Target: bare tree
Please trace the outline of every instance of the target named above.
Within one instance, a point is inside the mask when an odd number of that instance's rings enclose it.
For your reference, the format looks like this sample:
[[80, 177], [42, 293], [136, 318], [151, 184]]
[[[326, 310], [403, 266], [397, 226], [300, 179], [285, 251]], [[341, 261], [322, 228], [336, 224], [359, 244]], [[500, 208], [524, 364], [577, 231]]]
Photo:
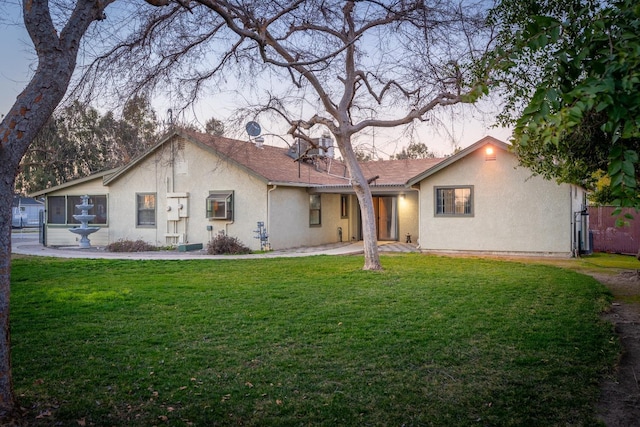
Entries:
[[[377, 247], [373, 204], [370, 188], [357, 160], [351, 141], [368, 127], [395, 127], [426, 119], [433, 110], [458, 103], [473, 102], [487, 91], [481, 60], [492, 41], [491, 29], [485, 25], [486, 5], [481, 1], [456, 2], [449, 0], [386, 1], [292, 0], [269, 2], [218, 0], [192, 0], [186, 7], [175, 5], [148, 15], [140, 30], [129, 39], [115, 46], [94, 64], [95, 69], [104, 69], [106, 61], [111, 65], [109, 78], [114, 78], [113, 69], [129, 69], [135, 64], [137, 77], [132, 81], [121, 80], [130, 92], [173, 82], [172, 94], [181, 93], [189, 103], [203, 95], [207, 83], [214, 79], [217, 84], [231, 73], [219, 73], [225, 67], [236, 66], [235, 75], [259, 76], [262, 85], [272, 83], [264, 92], [265, 98], [257, 102], [262, 108], [285, 121], [292, 136], [311, 140], [309, 134], [319, 128], [332, 133], [349, 170], [354, 190], [361, 206], [365, 252], [365, 269], [376, 270], [381, 268]], [[171, 33], [171, 42], [161, 43], [152, 41], [164, 38]], [[254, 86], [244, 85], [247, 91]]]

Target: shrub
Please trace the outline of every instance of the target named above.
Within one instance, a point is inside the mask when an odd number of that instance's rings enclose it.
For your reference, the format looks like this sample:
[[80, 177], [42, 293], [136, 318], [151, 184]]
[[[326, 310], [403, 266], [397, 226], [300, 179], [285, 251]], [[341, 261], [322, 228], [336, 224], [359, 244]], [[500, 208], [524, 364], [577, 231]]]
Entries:
[[158, 248], [142, 240], [137, 240], [135, 241], [121, 239], [108, 245], [107, 245], [105, 249], [110, 252], [133, 252], [154, 251]]
[[212, 240], [208, 243], [207, 248], [207, 253], [211, 255], [228, 254], [246, 254], [251, 253], [251, 249], [244, 245], [235, 237], [224, 235], [218, 235]]

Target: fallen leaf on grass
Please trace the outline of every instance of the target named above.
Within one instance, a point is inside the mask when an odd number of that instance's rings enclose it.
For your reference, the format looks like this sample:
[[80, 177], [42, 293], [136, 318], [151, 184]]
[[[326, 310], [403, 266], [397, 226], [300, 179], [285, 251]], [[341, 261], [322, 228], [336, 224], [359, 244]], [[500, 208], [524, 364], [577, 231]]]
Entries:
[[36, 419], [43, 419], [43, 418], [51, 416], [52, 414], [50, 410], [46, 410], [40, 413], [40, 414], [36, 416]]

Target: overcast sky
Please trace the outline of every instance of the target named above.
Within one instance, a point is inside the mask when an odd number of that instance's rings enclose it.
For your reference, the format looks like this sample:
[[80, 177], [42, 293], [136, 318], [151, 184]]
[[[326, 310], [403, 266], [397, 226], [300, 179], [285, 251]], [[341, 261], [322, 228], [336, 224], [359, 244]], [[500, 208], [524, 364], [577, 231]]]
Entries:
[[[17, 96], [27, 84], [31, 75], [31, 69], [35, 67], [35, 56], [32, 44], [22, 22], [20, 0], [0, 0], [0, 58], [4, 58], [0, 63], [0, 115], [6, 114], [13, 104]], [[425, 143], [430, 149], [440, 155], [450, 154], [456, 146], [462, 148], [468, 146], [488, 134], [506, 142], [510, 134], [509, 130], [492, 128], [494, 119], [490, 106], [484, 105], [481, 109], [489, 113], [483, 114], [470, 108], [443, 116], [442, 121], [444, 126], [437, 130], [428, 125], [422, 126], [418, 136], [419, 142]], [[379, 155], [386, 157], [399, 151], [410, 142], [395, 130], [376, 130], [362, 136], [361, 141], [372, 141]], [[222, 109], [212, 100], [205, 99], [193, 109], [196, 121], [203, 123], [212, 117], [224, 120], [226, 115], [230, 115], [233, 109], [232, 101], [228, 101]], [[159, 118], [164, 120], [167, 108], [161, 105], [154, 105]], [[277, 145], [278, 139], [265, 141]], [[216, 113], [210, 113], [214, 108]], [[263, 124], [264, 129], [269, 127]]]

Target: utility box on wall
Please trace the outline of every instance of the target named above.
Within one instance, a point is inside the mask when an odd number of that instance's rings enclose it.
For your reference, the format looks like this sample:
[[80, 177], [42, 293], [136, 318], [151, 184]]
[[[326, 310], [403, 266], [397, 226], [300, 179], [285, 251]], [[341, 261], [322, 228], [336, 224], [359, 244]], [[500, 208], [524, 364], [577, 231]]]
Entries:
[[167, 193], [167, 220], [172, 221], [178, 221], [182, 218], [188, 218], [188, 193], [184, 192], [185, 193]]

